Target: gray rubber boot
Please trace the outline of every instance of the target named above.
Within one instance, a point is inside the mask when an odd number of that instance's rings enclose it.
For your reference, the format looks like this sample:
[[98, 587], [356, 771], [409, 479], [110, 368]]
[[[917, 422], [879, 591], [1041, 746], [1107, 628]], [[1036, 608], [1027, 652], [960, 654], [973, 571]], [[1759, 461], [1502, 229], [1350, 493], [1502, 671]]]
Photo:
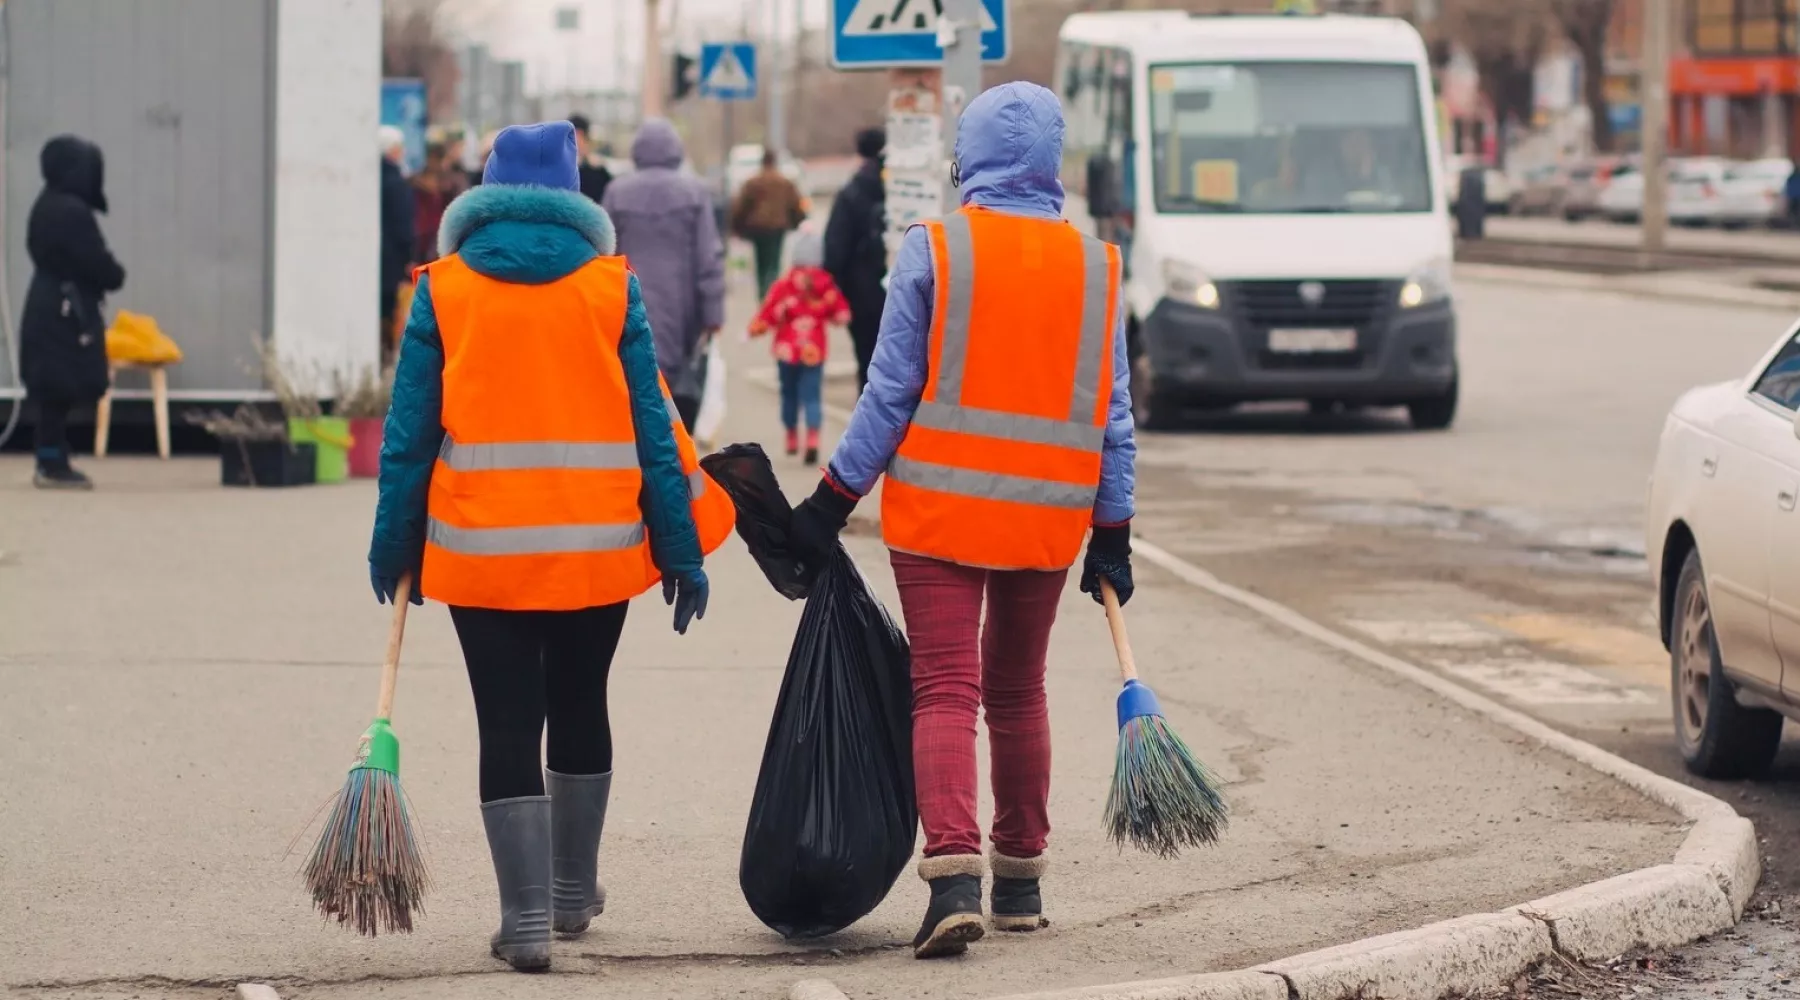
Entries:
[[551, 798], [553, 863], [552, 876], [553, 928], [558, 934], [577, 935], [587, 931], [591, 920], [604, 911], [605, 892], [597, 877], [597, 865], [612, 778], [611, 772], [585, 776], [565, 775], [545, 770], [545, 784]]
[[547, 795], [499, 800], [483, 804], [482, 812], [500, 896], [501, 926], [491, 939], [491, 953], [520, 971], [544, 971], [550, 967], [551, 921], [551, 800]]

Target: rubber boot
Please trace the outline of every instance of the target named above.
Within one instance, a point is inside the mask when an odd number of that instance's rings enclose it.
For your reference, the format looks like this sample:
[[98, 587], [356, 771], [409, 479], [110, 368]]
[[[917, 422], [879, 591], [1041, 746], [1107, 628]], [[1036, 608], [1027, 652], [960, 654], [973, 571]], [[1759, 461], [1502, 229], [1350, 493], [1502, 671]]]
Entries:
[[482, 804], [483, 818], [498, 886], [501, 908], [501, 926], [491, 939], [491, 953], [520, 971], [546, 971], [550, 966], [551, 923], [551, 800], [548, 795], [499, 800]]
[[67, 453], [62, 451], [40, 450], [37, 456], [34, 477], [34, 486], [39, 489], [87, 491], [94, 489], [90, 479], [71, 465]]
[[819, 454], [820, 434], [817, 428], [809, 428], [806, 433], [806, 447], [802, 463], [809, 466], [816, 466], [819, 461]]
[[799, 438], [797, 429], [790, 428], [786, 430], [785, 445], [785, 454], [791, 457], [799, 454]]
[[980, 940], [986, 934], [981, 905], [983, 858], [978, 855], [926, 858], [919, 863], [920, 876], [930, 884], [931, 897], [923, 923], [913, 942], [915, 958], [924, 959], [962, 955], [970, 943]]
[[1049, 925], [1044, 917], [1040, 885], [1040, 879], [1047, 869], [1047, 860], [1044, 856], [1028, 859], [1012, 858], [995, 851], [990, 859], [993, 878], [991, 897], [991, 912], [996, 930], [1012, 932], [1032, 932]]
[[597, 877], [597, 864], [612, 779], [612, 773], [584, 776], [565, 775], [545, 770], [546, 789], [551, 797], [553, 929], [559, 934], [576, 935], [586, 932], [592, 919], [604, 912], [605, 892]]

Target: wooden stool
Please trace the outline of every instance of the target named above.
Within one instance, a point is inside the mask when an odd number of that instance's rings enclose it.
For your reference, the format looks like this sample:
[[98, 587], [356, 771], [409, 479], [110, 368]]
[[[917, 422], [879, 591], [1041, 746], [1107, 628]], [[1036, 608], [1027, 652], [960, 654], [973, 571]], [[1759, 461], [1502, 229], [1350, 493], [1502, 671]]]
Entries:
[[[112, 362], [109, 367], [111, 376], [115, 377], [119, 370], [141, 367], [147, 370], [152, 393], [153, 414], [159, 457], [167, 461], [171, 456], [170, 425], [166, 364], [140, 365], [128, 362]], [[95, 456], [102, 458], [107, 455], [111, 419], [112, 395], [110, 389], [96, 405]]]

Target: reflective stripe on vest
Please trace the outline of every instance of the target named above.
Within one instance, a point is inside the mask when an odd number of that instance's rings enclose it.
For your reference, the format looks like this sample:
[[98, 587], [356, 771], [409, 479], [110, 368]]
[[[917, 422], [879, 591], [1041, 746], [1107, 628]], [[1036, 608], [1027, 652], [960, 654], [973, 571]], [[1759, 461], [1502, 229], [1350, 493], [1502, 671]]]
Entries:
[[518, 442], [487, 444], [458, 444], [446, 435], [438, 455], [450, 469], [458, 472], [509, 471], [536, 469], [631, 470], [639, 468], [636, 446], [632, 443], [553, 442]]
[[961, 468], [896, 456], [890, 465], [888, 475], [898, 481], [919, 487], [962, 496], [1076, 510], [1091, 510], [1097, 494], [1095, 487]]
[[476, 529], [454, 527], [433, 518], [428, 521], [427, 541], [451, 552], [475, 556], [495, 556], [572, 554], [629, 550], [643, 544], [647, 537], [642, 523], [484, 528]]

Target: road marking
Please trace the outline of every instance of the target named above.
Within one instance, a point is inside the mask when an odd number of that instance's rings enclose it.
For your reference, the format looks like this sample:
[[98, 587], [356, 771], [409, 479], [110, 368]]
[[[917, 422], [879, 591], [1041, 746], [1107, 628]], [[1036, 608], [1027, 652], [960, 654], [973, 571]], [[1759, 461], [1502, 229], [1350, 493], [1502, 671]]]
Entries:
[[1438, 666], [1447, 673], [1472, 682], [1521, 704], [1532, 705], [1654, 705], [1660, 700], [1643, 688], [1616, 683], [1581, 668], [1554, 661], [1531, 659], [1527, 660], [1499, 660], [1470, 663], [1438, 662]]
[[1498, 644], [1505, 638], [1500, 634], [1466, 621], [1456, 619], [1411, 621], [1362, 620], [1345, 620], [1347, 624], [1385, 644], [1469, 648]]
[[1616, 669], [1625, 678], [1654, 690], [1667, 692], [1669, 680], [1668, 655], [1656, 637], [1641, 631], [1589, 621], [1573, 616], [1543, 613], [1483, 616], [1483, 620], [1529, 642]]

